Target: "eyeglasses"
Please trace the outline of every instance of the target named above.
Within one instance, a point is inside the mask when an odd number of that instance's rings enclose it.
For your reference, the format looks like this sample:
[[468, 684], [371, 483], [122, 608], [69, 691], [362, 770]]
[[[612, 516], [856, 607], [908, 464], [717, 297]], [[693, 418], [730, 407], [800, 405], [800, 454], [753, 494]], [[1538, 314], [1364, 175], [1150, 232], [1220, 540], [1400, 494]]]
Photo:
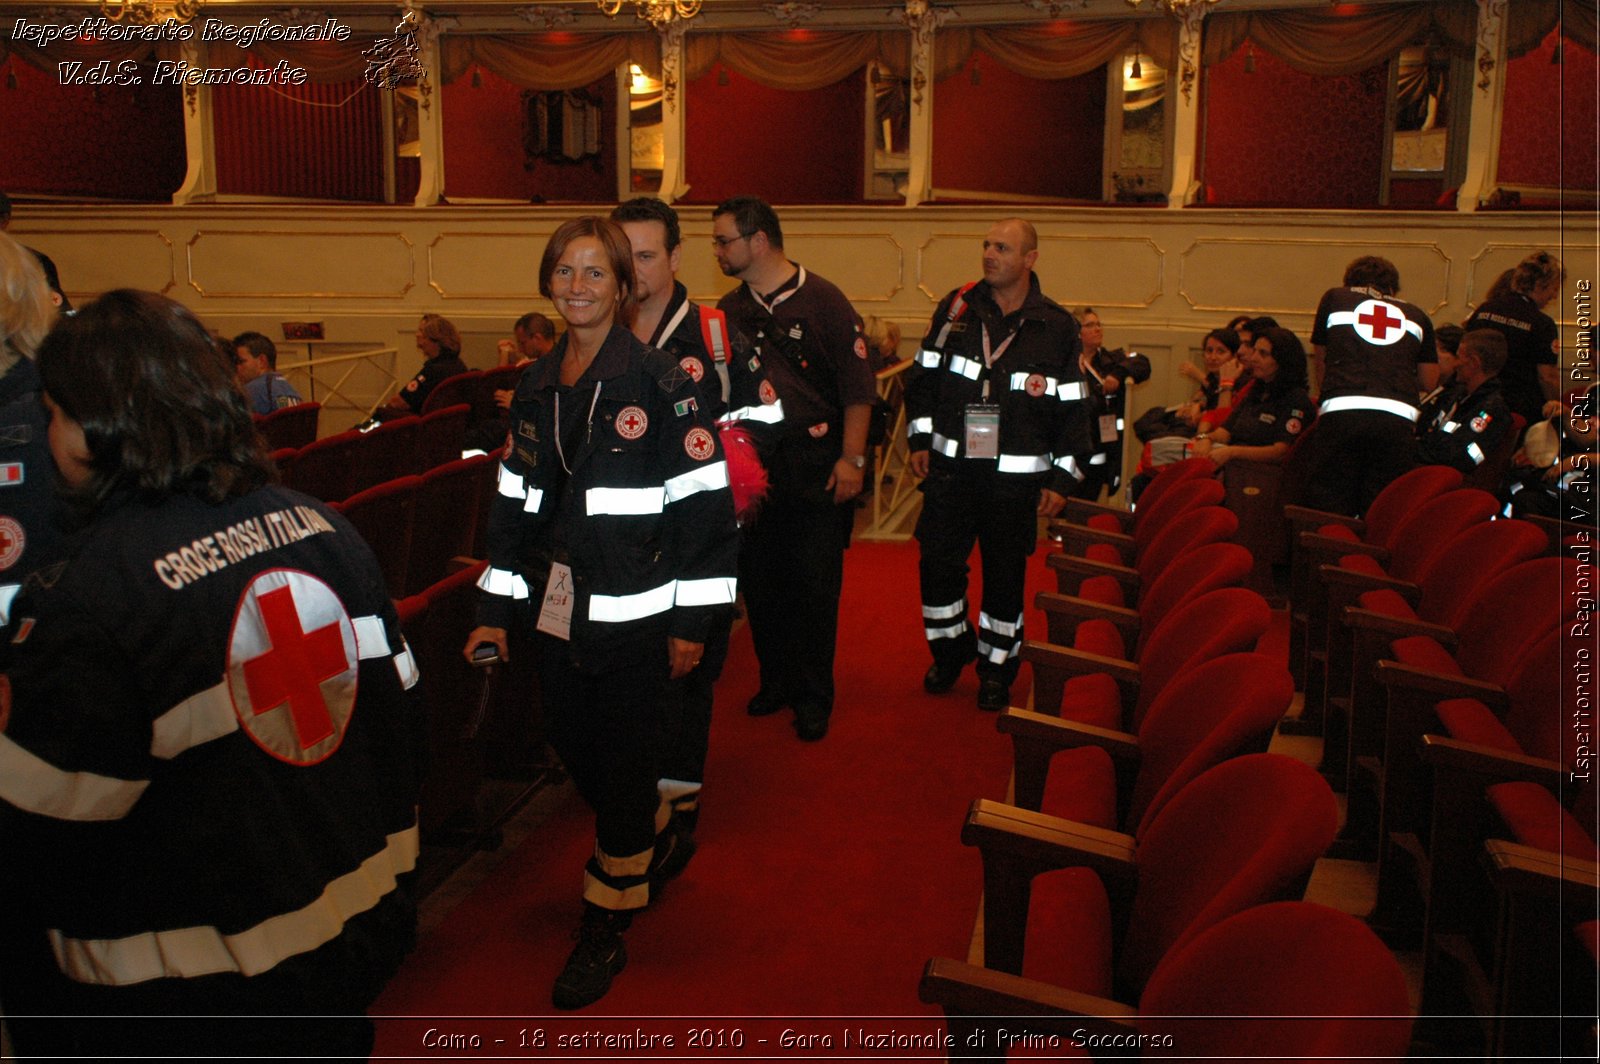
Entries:
[[752, 232], [748, 233], [741, 233], [738, 237], [730, 238], [714, 235], [711, 239], [712, 244], [719, 249], [724, 249], [731, 244], [735, 243], [740, 240], [747, 240], [755, 234]]

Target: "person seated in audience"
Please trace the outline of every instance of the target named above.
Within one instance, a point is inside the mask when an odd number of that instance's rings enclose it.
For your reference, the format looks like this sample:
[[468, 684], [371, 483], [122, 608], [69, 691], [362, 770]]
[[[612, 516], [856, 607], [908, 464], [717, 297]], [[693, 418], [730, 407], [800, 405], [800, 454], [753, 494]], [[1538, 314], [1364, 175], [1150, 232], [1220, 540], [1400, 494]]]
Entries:
[[1507, 293], [1492, 296], [1479, 305], [1465, 324], [1469, 330], [1486, 326], [1501, 332], [1508, 344], [1508, 356], [1502, 382], [1505, 398], [1512, 411], [1521, 414], [1529, 425], [1541, 418], [1546, 402], [1560, 398], [1559, 330], [1553, 319], [1543, 311], [1560, 293], [1566, 273], [1560, 259], [1546, 251], [1538, 251], [1525, 258], [1512, 272]]
[[1187, 360], [1180, 364], [1178, 372], [1196, 383], [1198, 390], [1191, 398], [1201, 400], [1203, 410], [1208, 411], [1231, 406], [1238, 377], [1244, 368], [1238, 357], [1241, 342], [1238, 334], [1229, 328], [1211, 330], [1203, 340], [1203, 368]]
[[1122, 444], [1128, 387], [1149, 380], [1151, 371], [1148, 359], [1143, 354], [1102, 347], [1103, 327], [1095, 308], [1085, 306], [1077, 312], [1082, 346], [1079, 365], [1090, 391], [1089, 399], [1095, 415], [1091, 430], [1096, 447], [1073, 494], [1076, 498], [1093, 500], [1099, 497], [1102, 486], [1113, 495], [1121, 484]]
[[275, 410], [294, 406], [303, 402], [302, 398], [286, 378], [276, 372], [276, 350], [274, 342], [260, 332], [248, 331], [235, 336], [231, 343], [237, 378], [243, 389], [252, 413], [258, 415], [270, 414]]
[[1171, 408], [1155, 408], [1145, 414], [1135, 425], [1135, 433], [1144, 444], [1136, 474], [1130, 481], [1129, 488], [1133, 502], [1137, 500], [1161, 467], [1178, 462], [1190, 456], [1192, 449], [1191, 443], [1203, 414], [1202, 400], [1197, 398]]
[[883, 367], [900, 361], [899, 346], [901, 339], [901, 331], [899, 325], [892, 321], [869, 314], [864, 320], [863, 331], [868, 344], [880, 357]]
[[1510, 485], [1510, 513], [1516, 517], [1537, 516], [1593, 523], [1595, 511], [1595, 468], [1600, 459], [1597, 446], [1596, 386], [1567, 397], [1559, 414], [1530, 426], [1524, 437], [1523, 446], [1514, 459], [1514, 469]]
[[374, 412], [376, 420], [387, 420], [412, 414], [420, 414], [427, 397], [440, 382], [452, 376], [467, 372], [467, 368], [460, 357], [462, 344], [458, 329], [451, 321], [437, 314], [424, 314], [416, 331], [416, 342], [425, 359], [422, 369], [394, 396]]
[[535, 361], [549, 353], [555, 344], [556, 334], [554, 326], [548, 317], [538, 312], [529, 312], [514, 322], [512, 338], [499, 340], [497, 344], [499, 366], [519, 366]]
[[1512, 414], [1501, 393], [1498, 375], [1506, 360], [1505, 338], [1493, 329], [1477, 329], [1463, 335], [1453, 361], [1453, 379], [1437, 400], [1432, 418], [1424, 424], [1419, 418], [1417, 444], [1419, 463], [1447, 465], [1466, 473], [1472, 472], [1501, 445], [1512, 428]]
[[1192, 454], [1210, 457], [1219, 467], [1237, 458], [1280, 464], [1316, 413], [1307, 391], [1308, 377], [1305, 347], [1293, 332], [1279, 327], [1265, 327], [1257, 331], [1254, 344], [1246, 359], [1255, 380], [1248, 392], [1236, 403], [1226, 423], [1220, 428], [1199, 433], [1195, 438]]
[[1456, 353], [1465, 331], [1461, 326], [1452, 323], [1436, 327], [1435, 338], [1438, 355], [1438, 380], [1436, 386], [1424, 395], [1419, 403], [1417, 430], [1419, 435], [1434, 422], [1443, 402], [1450, 400], [1453, 383], [1455, 379]]

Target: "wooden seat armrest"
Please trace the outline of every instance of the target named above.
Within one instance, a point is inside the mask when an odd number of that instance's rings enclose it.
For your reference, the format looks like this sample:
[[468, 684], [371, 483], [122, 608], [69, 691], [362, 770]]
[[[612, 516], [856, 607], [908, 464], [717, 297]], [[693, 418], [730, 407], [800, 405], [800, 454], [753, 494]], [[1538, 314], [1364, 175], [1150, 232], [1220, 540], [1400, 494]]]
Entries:
[[1054, 751], [1095, 745], [1107, 751], [1115, 760], [1137, 762], [1141, 757], [1141, 748], [1135, 735], [1013, 707], [1004, 711], [997, 720], [997, 728], [1000, 732], [1044, 746]]
[[[1119, 1002], [947, 958], [933, 958], [926, 965], [919, 984], [919, 1001], [941, 1006], [950, 1016], [996, 1017], [1030, 1016], [1027, 1029], [1047, 1033], [1055, 1029], [1047, 1022], [1052, 1016], [1071, 1021], [1060, 1028], [1063, 1033], [1081, 1030], [1093, 1034], [1127, 1034], [1135, 1031], [1136, 1009]], [[952, 1059], [960, 1057], [965, 1046], [950, 1046]], [[1003, 1048], [995, 1051], [1003, 1057]]]
[[1088, 547], [1097, 544], [1108, 545], [1115, 549], [1124, 560], [1132, 560], [1134, 552], [1134, 540], [1132, 536], [1079, 525], [1069, 525], [1062, 533], [1062, 546], [1065, 553], [1083, 556]]
[[1022, 859], [1034, 872], [1082, 866], [1098, 873], [1109, 891], [1136, 883], [1135, 843], [1132, 836], [985, 799], [974, 801], [960, 835], [962, 842], [988, 854], [997, 853]]
[[1136, 587], [1140, 578], [1137, 570], [1131, 567], [1099, 562], [1076, 555], [1055, 551], [1047, 556], [1046, 563], [1049, 568], [1074, 572], [1089, 576], [1105, 575], [1113, 577], [1126, 586]]
[[1448, 649], [1454, 650], [1458, 641], [1457, 633], [1450, 628], [1413, 618], [1403, 618], [1377, 612], [1357, 606], [1350, 606], [1343, 610], [1343, 621], [1349, 628], [1389, 635], [1392, 640], [1413, 636], [1427, 636], [1435, 639]]
[[1052, 642], [1060, 644], [1064, 641], [1053, 636], [1059, 621], [1105, 620], [1113, 624], [1126, 639], [1136, 638], [1141, 626], [1141, 615], [1135, 610], [1094, 601], [1089, 599], [1052, 592], [1041, 591], [1036, 595], [1035, 606], [1047, 615], [1047, 622], [1052, 632]]
[[1596, 892], [1600, 887], [1600, 864], [1504, 840], [1490, 839], [1485, 842], [1485, 857], [1497, 888], [1512, 893], [1542, 898], [1550, 905], [1563, 904], [1578, 912], [1592, 911]]
[[1435, 734], [1426, 734], [1421, 737], [1421, 755], [1424, 761], [1434, 766], [1436, 771], [1447, 771], [1469, 774], [1480, 778], [1483, 787], [1504, 782], [1529, 782], [1555, 789], [1559, 784], [1562, 768], [1558, 763], [1522, 753], [1470, 743]]
[[1483, 702], [1499, 716], [1510, 704], [1504, 688], [1463, 676], [1438, 673], [1387, 660], [1378, 663], [1376, 676], [1379, 682], [1389, 689], [1391, 696], [1403, 692], [1424, 696], [1430, 701], [1435, 702], [1457, 698], [1475, 698]]
[[1304, 532], [1299, 535], [1296, 549], [1304, 552], [1307, 559], [1314, 562], [1330, 558], [1336, 560], [1340, 556], [1354, 554], [1368, 555], [1383, 561], [1387, 560], [1389, 553], [1385, 548], [1360, 541], [1348, 541], [1311, 532]]
[[1068, 498], [1060, 516], [1050, 523], [1051, 530], [1055, 531], [1057, 525], [1072, 523], [1082, 524], [1090, 518], [1097, 516], [1109, 516], [1116, 520], [1124, 529], [1131, 527], [1133, 513], [1127, 509], [1080, 499]]
[[1394, 590], [1414, 606], [1420, 601], [1421, 590], [1416, 584], [1385, 575], [1376, 575], [1326, 564], [1319, 567], [1318, 574], [1323, 583], [1351, 602], [1357, 596], [1367, 591], [1385, 589]]
[[1363, 519], [1330, 512], [1317, 510], [1294, 504], [1283, 506], [1284, 518], [1299, 531], [1330, 524], [1337, 524], [1359, 532], [1364, 530], [1365, 524]]
[[1121, 684], [1136, 686], [1140, 680], [1140, 667], [1134, 663], [1044, 642], [1028, 640], [1024, 642], [1020, 657], [1037, 668], [1054, 669], [1072, 676], [1107, 673]]

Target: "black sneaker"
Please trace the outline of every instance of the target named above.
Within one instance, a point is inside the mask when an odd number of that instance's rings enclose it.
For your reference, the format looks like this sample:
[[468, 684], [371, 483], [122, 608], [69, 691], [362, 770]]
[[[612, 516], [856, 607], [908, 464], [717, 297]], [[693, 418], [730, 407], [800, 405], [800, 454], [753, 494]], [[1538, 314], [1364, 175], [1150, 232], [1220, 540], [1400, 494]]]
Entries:
[[626, 915], [602, 910], [586, 911], [583, 921], [573, 936], [578, 942], [553, 986], [552, 1001], [556, 1008], [566, 1010], [581, 1008], [599, 1000], [607, 993], [615, 975], [621, 972], [628, 961], [622, 933], [627, 924]]
[[658, 840], [648, 875], [653, 902], [666, 884], [683, 872], [697, 850], [697, 845], [690, 834], [677, 830], [676, 815], [673, 822]]
[[782, 695], [763, 687], [752, 697], [747, 705], [747, 714], [754, 717], [760, 717], [774, 714], [782, 710], [789, 704]]
[[1009, 704], [1009, 686], [998, 679], [987, 678], [980, 681], [979, 690], [977, 696], [977, 705], [980, 710], [991, 712], [998, 712], [1007, 708]]
[[965, 666], [965, 661], [950, 663], [935, 661], [928, 669], [923, 679], [923, 687], [929, 694], [940, 694], [948, 691], [954, 686]]
[[802, 713], [797, 710], [794, 726], [797, 735], [800, 740], [806, 742], [818, 742], [828, 734], [830, 720], [829, 716], [825, 714]]

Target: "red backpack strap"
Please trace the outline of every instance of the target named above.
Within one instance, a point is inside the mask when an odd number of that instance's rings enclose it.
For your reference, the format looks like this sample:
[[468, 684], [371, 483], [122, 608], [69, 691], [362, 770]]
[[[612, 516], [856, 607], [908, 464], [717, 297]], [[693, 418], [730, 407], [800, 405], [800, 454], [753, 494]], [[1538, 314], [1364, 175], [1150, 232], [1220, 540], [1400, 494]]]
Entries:
[[728, 333], [725, 313], [717, 309], [705, 307], [700, 307], [700, 322], [704, 346], [714, 364], [726, 364], [728, 341]]
[[943, 352], [952, 326], [961, 316], [966, 308], [965, 295], [977, 282], [973, 281], [961, 286], [956, 292], [947, 310], [946, 319], [935, 341], [935, 345], [939, 352]]

